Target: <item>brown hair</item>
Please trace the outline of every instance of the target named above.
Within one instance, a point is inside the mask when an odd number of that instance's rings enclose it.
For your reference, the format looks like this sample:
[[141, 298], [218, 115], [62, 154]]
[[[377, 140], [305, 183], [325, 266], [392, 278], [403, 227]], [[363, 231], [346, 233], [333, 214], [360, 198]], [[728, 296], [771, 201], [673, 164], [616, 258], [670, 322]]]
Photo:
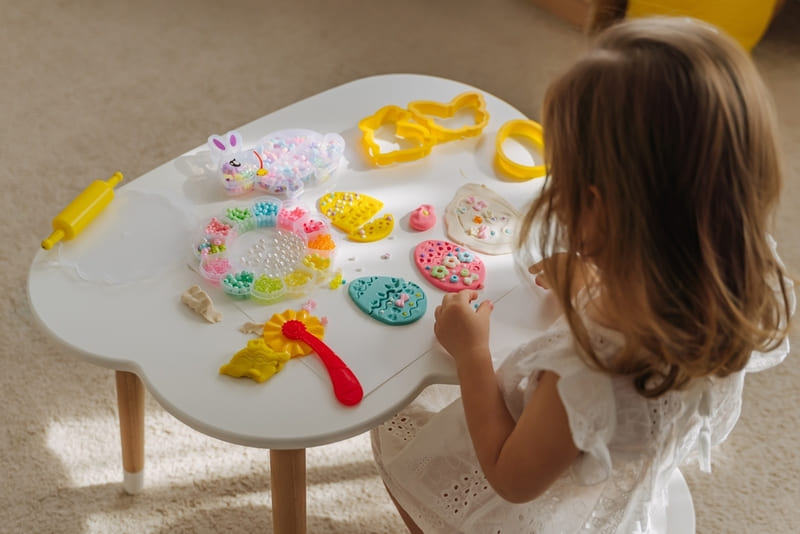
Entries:
[[[543, 258], [555, 250], [565, 250], [566, 262], [557, 270], [545, 263], [545, 272], [558, 295], [570, 325], [589, 361], [607, 372], [631, 376], [640, 394], [655, 397], [696, 377], [728, 375], [745, 367], [752, 351], [775, 348], [787, 334], [790, 303], [781, 268], [769, 244], [768, 230], [781, 187], [774, 114], [768, 93], [748, 56], [735, 42], [707, 24], [689, 19], [654, 18], [625, 21], [601, 33], [592, 49], [548, 88], [542, 112], [548, 175], [542, 190], [521, 223], [520, 247], [536, 247]], [[626, 348], [612, 361], [600, 361], [591, 346], [587, 331], [574, 305], [571, 285], [587, 259], [596, 270], [605, 305], [603, 313], [626, 338]], [[599, 198], [601, 216], [587, 223], [586, 215]], [[594, 243], [582, 242], [587, 224], [594, 225]], [[784, 298], [776, 299], [772, 284]]]

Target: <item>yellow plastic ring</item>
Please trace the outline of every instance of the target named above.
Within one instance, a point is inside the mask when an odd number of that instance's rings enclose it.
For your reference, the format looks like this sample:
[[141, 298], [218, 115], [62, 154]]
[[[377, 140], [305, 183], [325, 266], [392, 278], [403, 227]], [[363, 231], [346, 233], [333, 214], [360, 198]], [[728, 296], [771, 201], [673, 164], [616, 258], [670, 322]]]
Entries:
[[533, 120], [519, 119], [506, 122], [500, 129], [496, 137], [496, 153], [495, 160], [498, 167], [507, 175], [517, 180], [523, 181], [545, 176], [546, 172], [546, 165], [531, 166], [518, 163], [509, 158], [503, 151], [503, 144], [509, 137], [516, 136], [523, 137], [529, 140], [539, 152], [543, 154], [543, 133], [541, 125]]

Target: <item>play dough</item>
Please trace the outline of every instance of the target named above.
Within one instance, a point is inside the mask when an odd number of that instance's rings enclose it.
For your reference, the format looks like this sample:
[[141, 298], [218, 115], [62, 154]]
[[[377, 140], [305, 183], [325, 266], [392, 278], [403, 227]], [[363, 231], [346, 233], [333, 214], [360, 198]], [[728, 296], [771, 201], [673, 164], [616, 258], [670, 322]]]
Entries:
[[268, 346], [262, 338], [249, 340], [246, 348], [239, 351], [234, 355], [229, 363], [221, 367], [219, 372], [233, 377], [248, 377], [260, 383], [265, 381], [281, 370], [290, 358], [289, 353], [274, 351]]
[[466, 184], [457, 190], [455, 196], [445, 210], [445, 222], [449, 238], [476, 251], [494, 255], [511, 253], [513, 247], [519, 216], [518, 212], [506, 200], [484, 185], [478, 184]]
[[311, 347], [302, 341], [288, 338], [284, 334], [282, 330], [283, 323], [293, 320], [297, 320], [303, 323], [308, 331], [317, 338], [323, 340], [325, 330], [324, 327], [319, 319], [309, 314], [305, 309], [298, 312], [289, 309], [281, 313], [276, 313], [265, 324], [263, 328], [263, 338], [269, 347], [277, 351], [286, 351], [293, 357], [307, 355], [313, 351]]
[[416, 231], [425, 231], [433, 227], [436, 221], [436, 217], [434, 207], [429, 204], [422, 204], [409, 215], [409, 226]]
[[383, 206], [383, 202], [370, 196], [354, 192], [332, 192], [325, 195], [318, 200], [318, 210], [330, 220], [332, 225], [347, 233], [348, 240], [359, 242], [369, 242], [376, 241], [388, 236], [392, 232], [394, 225], [394, 218], [390, 213], [371, 220], [380, 210]]
[[318, 208], [321, 213], [330, 219], [331, 223], [336, 227], [349, 234], [356, 231], [378, 213], [383, 206], [383, 202], [370, 196], [354, 192], [332, 192], [320, 198], [318, 202]]
[[247, 322], [240, 326], [239, 331], [246, 334], [254, 334], [258, 335], [262, 334], [264, 325], [263, 323]]
[[352, 280], [347, 291], [354, 302], [363, 312], [377, 320], [390, 325], [401, 325], [411, 323], [422, 317], [426, 310], [427, 299], [423, 290], [416, 284], [397, 277], [381, 276], [369, 276]]
[[347, 236], [348, 240], [359, 242], [370, 242], [379, 240], [388, 236], [392, 231], [394, 227], [394, 217], [391, 215], [387, 215], [369, 222], [365, 224], [358, 229]]
[[464, 247], [444, 240], [427, 240], [416, 246], [414, 254], [415, 263], [426, 280], [443, 291], [455, 292], [468, 288], [481, 289], [486, 273], [484, 263], [478, 256]]
[[222, 314], [214, 308], [213, 303], [209, 295], [198, 286], [194, 284], [181, 295], [181, 302], [211, 323], [215, 323], [222, 320]]

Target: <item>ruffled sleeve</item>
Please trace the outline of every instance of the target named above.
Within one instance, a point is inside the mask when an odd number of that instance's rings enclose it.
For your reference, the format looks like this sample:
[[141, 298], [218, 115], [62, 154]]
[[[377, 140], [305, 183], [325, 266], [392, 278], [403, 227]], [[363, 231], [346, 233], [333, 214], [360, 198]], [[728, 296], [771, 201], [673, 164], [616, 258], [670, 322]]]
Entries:
[[594, 371], [583, 365], [583, 369], [576, 373], [562, 376], [558, 383], [558, 390], [568, 416], [571, 431], [576, 447], [585, 452], [573, 466], [573, 471], [580, 483], [587, 484], [594, 484], [605, 480], [611, 472], [612, 466], [608, 445], [614, 433], [616, 422], [616, 410], [611, 378], [607, 374]]
[[501, 368], [500, 375], [504, 383], [500, 385], [507, 392], [506, 401], [512, 416], [517, 418], [532, 395], [538, 383], [538, 377], [542, 371], [551, 371], [560, 377], [557, 388], [568, 417], [572, 438], [577, 448], [584, 452], [573, 465], [573, 473], [580, 484], [590, 485], [604, 481], [610, 474], [612, 466], [608, 445], [614, 434], [616, 422], [616, 411], [615, 398], [611, 377], [604, 373], [592, 370], [580, 357], [576, 346], [567, 326], [563, 324], [518, 349], [507, 360], [512, 362], [513, 371]]
[[[789, 352], [790, 346], [788, 336], [775, 348], [766, 352], [754, 351], [751, 356], [745, 370], [748, 372], [756, 372], [764, 370], [780, 364], [785, 358]], [[783, 277], [784, 285], [788, 296], [790, 311], [790, 317], [783, 317], [781, 321], [781, 327], [785, 326], [789, 318], [794, 315], [796, 307], [796, 299], [793, 281], [787, 277]], [[777, 263], [783, 268], [784, 265], [777, 252], [777, 245], [773, 237], [767, 234], [767, 238]], [[777, 279], [771, 279], [770, 286], [778, 301], [782, 302], [783, 298], [782, 291]]]

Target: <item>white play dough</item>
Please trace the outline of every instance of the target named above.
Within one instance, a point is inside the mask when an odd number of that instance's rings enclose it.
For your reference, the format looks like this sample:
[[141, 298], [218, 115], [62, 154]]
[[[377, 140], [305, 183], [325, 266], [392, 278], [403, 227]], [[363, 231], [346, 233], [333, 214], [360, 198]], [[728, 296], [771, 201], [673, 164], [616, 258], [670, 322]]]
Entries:
[[191, 310], [205, 318], [209, 323], [215, 323], [222, 320], [222, 314], [214, 306], [210, 296], [197, 285], [193, 285], [181, 295], [181, 302], [191, 309]]
[[484, 185], [471, 183], [460, 187], [446, 209], [444, 218], [448, 236], [452, 240], [475, 251], [495, 255], [511, 253], [517, 230], [519, 215], [515, 208], [502, 197]]

